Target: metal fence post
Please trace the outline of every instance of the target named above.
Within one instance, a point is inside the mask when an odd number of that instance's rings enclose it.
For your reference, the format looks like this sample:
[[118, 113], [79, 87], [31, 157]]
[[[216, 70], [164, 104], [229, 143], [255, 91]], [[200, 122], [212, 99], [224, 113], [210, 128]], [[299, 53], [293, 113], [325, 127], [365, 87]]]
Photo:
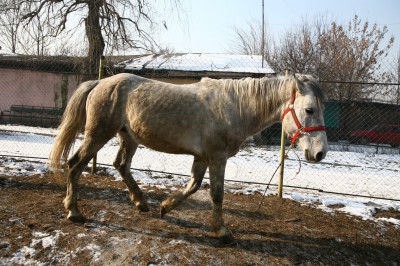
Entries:
[[[103, 78], [103, 68], [104, 58], [106, 57], [102, 56], [100, 57], [99, 66], [99, 74], [98, 78], [99, 80]], [[97, 158], [97, 152], [93, 158], [92, 163], [91, 175], [92, 174], [94, 174], [96, 170]]]

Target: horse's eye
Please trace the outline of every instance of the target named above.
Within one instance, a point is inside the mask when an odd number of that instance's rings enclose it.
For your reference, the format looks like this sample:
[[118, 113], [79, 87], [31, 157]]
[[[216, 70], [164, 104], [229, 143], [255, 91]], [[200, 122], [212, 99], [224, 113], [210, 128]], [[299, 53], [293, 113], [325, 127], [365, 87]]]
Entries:
[[314, 109], [312, 108], [306, 108], [305, 110], [307, 114], [312, 115], [314, 113]]

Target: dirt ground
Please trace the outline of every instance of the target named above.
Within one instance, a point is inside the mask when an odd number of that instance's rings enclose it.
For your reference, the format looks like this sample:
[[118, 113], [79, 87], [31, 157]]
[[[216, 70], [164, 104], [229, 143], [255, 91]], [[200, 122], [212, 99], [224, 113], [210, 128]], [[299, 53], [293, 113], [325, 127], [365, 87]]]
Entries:
[[[210, 228], [211, 205], [207, 186], [201, 189], [181, 206], [161, 219], [159, 215], [159, 203], [175, 192], [175, 187], [158, 188], [150, 186], [143, 186], [152, 210], [148, 213], [139, 213], [128, 199], [128, 194], [123, 183], [108, 176], [90, 176], [82, 177], [79, 203], [82, 211], [88, 220], [83, 224], [73, 224], [66, 220], [66, 213], [62, 204], [65, 193], [64, 185], [53, 181], [51, 177], [42, 176], [0, 176], [0, 265], [32, 264], [55, 265], [266, 265], [274, 264], [298, 265], [398, 265], [400, 261], [400, 229], [390, 223], [368, 221], [336, 211], [332, 213], [325, 212], [313, 206], [308, 206], [286, 199], [280, 199], [274, 196], [265, 197], [261, 208], [257, 211], [262, 195], [242, 195], [226, 193], [224, 203], [226, 225], [233, 231], [236, 241], [231, 245], [222, 245]], [[400, 214], [387, 212], [378, 215], [399, 218]]]

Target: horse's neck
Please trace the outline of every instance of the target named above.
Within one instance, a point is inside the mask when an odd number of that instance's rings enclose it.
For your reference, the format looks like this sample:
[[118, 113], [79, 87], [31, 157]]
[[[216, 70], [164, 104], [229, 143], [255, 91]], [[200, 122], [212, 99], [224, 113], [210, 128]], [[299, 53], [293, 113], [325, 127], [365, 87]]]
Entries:
[[[236, 88], [236, 100], [239, 104], [240, 118], [245, 126], [249, 131], [252, 134], [257, 132], [268, 126], [280, 121], [280, 116], [284, 105], [288, 100], [290, 94], [286, 90], [287, 87], [283, 81], [268, 79], [263, 80], [255, 79], [252, 85], [244, 84], [238, 84]], [[246, 82], [244, 81], [236, 81], [239, 82]]]

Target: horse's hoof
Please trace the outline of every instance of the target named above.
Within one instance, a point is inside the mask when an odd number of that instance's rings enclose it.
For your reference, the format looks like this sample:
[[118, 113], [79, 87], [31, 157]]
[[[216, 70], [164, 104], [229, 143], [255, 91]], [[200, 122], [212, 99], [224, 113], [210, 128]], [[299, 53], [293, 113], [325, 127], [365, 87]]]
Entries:
[[160, 206], [160, 214], [161, 218], [164, 218], [162, 217], [173, 209], [173, 207], [172, 206], [165, 202], [163, 202]]
[[226, 235], [222, 236], [219, 238], [222, 244], [227, 245], [233, 244], [235, 240], [232, 234], [228, 234], [230, 235]]
[[163, 201], [160, 205], [160, 213], [162, 219], [164, 215], [173, 209], [172, 205], [173, 201], [171, 199], [167, 199]]
[[141, 212], [149, 212], [150, 210], [150, 209], [147, 203], [137, 203], [136, 206]]
[[160, 209], [160, 215], [162, 219], [164, 215], [168, 212], [165, 207], [166, 206], [161, 206]]
[[174, 206], [175, 202], [176, 203], [175, 201], [170, 199], [165, 199], [160, 205], [160, 212], [161, 218], [166, 214], [172, 210], [173, 210], [176, 205]]
[[224, 227], [220, 229], [218, 233], [218, 236], [221, 242], [222, 243], [226, 245], [232, 244], [235, 240], [232, 233], [228, 228]]
[[86, 222], [86, 218], [82, 215], [81, 214], [79, 215], [73, 215], [69, 214], [67, 217], [68, 220], [74, 223], [77, 223], [82, 224]]

